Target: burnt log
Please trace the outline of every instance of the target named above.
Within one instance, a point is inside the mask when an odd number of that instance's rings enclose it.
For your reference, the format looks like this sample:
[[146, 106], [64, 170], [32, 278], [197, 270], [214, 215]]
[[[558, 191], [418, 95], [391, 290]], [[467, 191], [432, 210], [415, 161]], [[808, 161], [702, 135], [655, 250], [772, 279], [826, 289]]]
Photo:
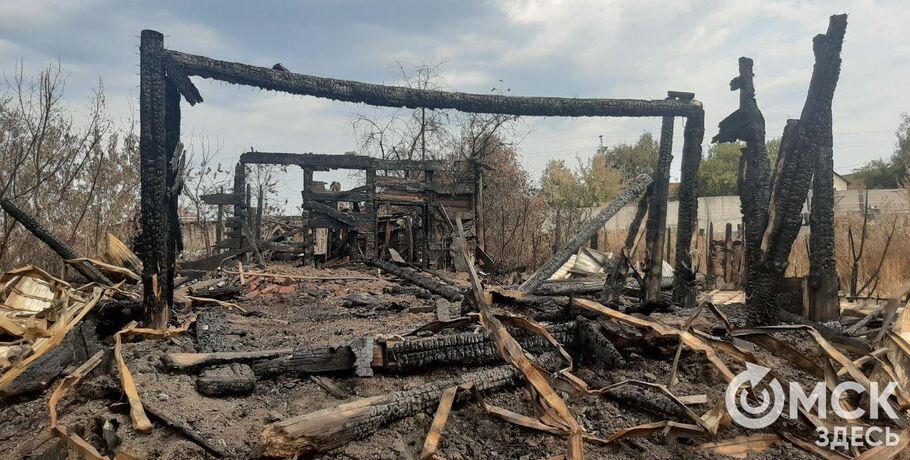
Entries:
[[[631, 181], [628, 188], [614, 199], [611, 203], [596, 216], [584, 223], [576, 234], [558, 251], [545, 262], [531, 277], [520, 286], [519, 290], [528, 293], [534, 293], [541, 284], [549, 278], [598, 231], [602, 228], [606, 222], [647, 188], [652, 181], [652, 177], [642, 174]], [[603, 287], [601, 282], [598, 288]]]
[[[353, 440], [365, 438], [392, 422], [435, 408], [443, 391], [450, 387], [471, 384], [479, 391], [494, 391], [516, 384], [521, 374], [513, 366], [507, 365], [460, 375], [453, 378], [435, 381], [410, 389], [359, 400], [283, 420], [267, 425], [263, 431], [261, 442], [266, 456], [285, 457], [328, 451], [344, 445]], [[459, 392], [456, 396], [456, 402], [465, 399], [466, 392]]]
[[443, 297], [451, 301], [458, 301], [464, 298], [463, 292], [458, 288], [438, 282], [428, 277], [420, 275], [416, 270], [399, 266], [389, 262], [376, 258], [371, 258], [366, 261], [367, 264], [375, 267], [392, 274], [402, 279]]
[[[442, 364], [459, 365], [478, 365], [498, 362], [502, 359], [494, 341], [485, 333], [461, 333], [450, 335], [410, 340], [387, 345], [384, 350], [383, 369], [392, 372], [402, 372], [422, 370], [427, 366]], [[533, 353], [543, 352], [552, 347], [543, 336], [516, 331], [513, 335], [524, 350]], [[562, 344], [572, 344], [575, 338], [575, 323], [563, 323], [548, 328], [549, 332]]]
[[203, 370], [197, 380], [197, 390], [203, 394], [215, 396], [234, 394], [248, 394], [255, 391], [256, 377], [249, 365], [240, 363], [234, 363], [224, 366], [217, 366]]
[[[5, 198], [0, 200], [0, 204], [6, 213], [17, 221], [38, 239], [46, 244], [64, 260], [78, 259], [82, 257], [66, 244], [57, 238], [47, 230], [30, 215], [16, 206], [13, 202]], [[77, 271], [89, 281], [107, 285], [113, 285], [112, 281], [94, 267], [94, 266], [87, 262], [80, 262], [72, 264], [73, 268]]]
[[646, 227], [647, 268], [645, 276], [644, 295], [644, 301], [653, 301], [657, 299], [660, 292], [662, 277], [662, 268], [664, 259], [663, 245], [666, 226], [670, 173], [670, 167], [673, 159], [672, 150], [672, 142], [674, 127], [674, 117], [663, 117], [661, 126], [658, 159], [653, 176], [653, 182], [649, 196], [648, 211], [648, 217]]

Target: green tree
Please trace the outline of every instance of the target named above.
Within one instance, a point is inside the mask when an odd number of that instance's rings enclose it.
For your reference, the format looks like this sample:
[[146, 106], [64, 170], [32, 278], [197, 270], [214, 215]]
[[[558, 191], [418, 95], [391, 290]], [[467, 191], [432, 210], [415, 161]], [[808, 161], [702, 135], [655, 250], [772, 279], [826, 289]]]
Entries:
[[898, 128], [895, 133], [896, 137], [895, 149], [889, 160], [876, 159], [868, 162], [862, 166], [853, 170], [855, 177], [859, 178], [867, 189], [885, 189], [901, 187], [907, 177], [910, 160], [910, 114], [903, 113]]
[[659, 143], [650, 132], [643, 132], [635, 144], [622, 143], [611, 147], [602, 147], [598, 150], [597, 155], [602, 155], [604, 164], [618, 170], [623, 181], [628, 181], [643, 173], [648, 174], [653, 174], [657, 162]]
[[698, 196], [724, 196], [737, 194], [737, 178], [741, 154], [741, 150], [744, 146], [740, 143], [720, 143], [711, 145], [705, 158], [701, 163], [698, 173], [698, 185], [697, 190]]
[[547, 203], [552, 206], [573, 208], [584, 205], [584, 187], [581, 182], [572, 170], [566, 165], [564, 160], [554, 160], [549, 161], [546, 166], [541, 179], [542, 194]]
[[592, 204], [609, 201], [618, 195], [622, 189], [624, 180], [621, 171], [611, 165], [606, 153], [601, 149], [586, 161], [579, 159], [579, 164], [577, 170], [577, 176], [583, 188], [584, 200]]

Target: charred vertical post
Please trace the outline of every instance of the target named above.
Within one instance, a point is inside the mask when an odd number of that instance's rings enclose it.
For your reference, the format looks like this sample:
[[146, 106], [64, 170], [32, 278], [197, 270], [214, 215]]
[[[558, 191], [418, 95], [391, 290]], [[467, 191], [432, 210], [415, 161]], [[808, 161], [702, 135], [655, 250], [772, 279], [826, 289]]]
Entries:
[[167, 212], [169, 235], [167, 246], [167, 277], [163, 286], [168, 305], [173, 303], [174, 280], [177, 255], [183, 250], [182, 233], [179, 220], [178, 209], [178, 201], [183, 186], [184, 156], [184, 150], [180, 140], [180, 132], [181, 118], [180, 103], [181, 95], [173, 78], [167, 78], [165, 88], [166, 101], [165, 110], [165, 147], [167, 170]]
[[474, 222], [476, 242], [478, 248], [484, 251], [486, 250], [485, 243], [484, 217], [483, 208], [483, 186], [484, 181], [483, 174], [483, 167], [481, 163], [475, 161], [474, 166], [474, 194], [473, 198], [474, 202]]
[[744, 290], [749, 298], [754, 288], [749, 280], [755, 278], [749, 274], [758, 268], [762, 256], [761, 241], [768, 223], [769, 203], [771, 192], [771, 177], [765, 137], [765, 121], [756, 101], [754, 83], [753, 60], [742, 56], [738, 63], [738, 76], [731, 80], [730, 85], [731, 91], [739, 90], [739, 109], [720, 122], [718, 135], [713, 138], [711, 142], [727, 142], [744, 141], [746, 146], [742, 149], [737, 183], [741, 204], [744, 231], [741, 235], [744, 245], [745, 279]]
[[723, 270], [724, 282], [727, 286], [732, 282], [733, 268], [733, 258], [732, 235], [732, 224], [728, 222], [725, 226], [723, 257]]
[[652, 192], [649, 198], [646, 240], [648, 268], [645, 286], [645, 301], [656, 301], [659, 295], [662, 272], [663, 256], [662, 248], [666, 225], [667, 203], [668, 199], [670, 166], [672, 161], [672, 143], [674, 118], [670, 116], [663, 116], [662, 121], [658, 161], [653, 178]]
[[260, 184], [258, 188], [256, 220], [254, 229], [254, 233], [257, 240], [261, 240], [262, 234], [262, 224], [264, 201], [264, 187]]
[[686, 118], [682, 151], [680, 187], [678, 192], [679, 201], [675, 255], [673, 297], [675, 303], [694, 307], [696, 290], [695, 283], [696, 276], [694, 272], [691, 253], [692, 235], [697, 232], [698, 212], [698, 198], [697, 194], [698, 180], [698, 170], [700, 165], [702, 153], [702, 144], [704, 137], [704, 113], [700, 112]]
[[434, 176], [434, 172], [430, 170], [426, 170], [424, 173], [424, 180], [427, 187], [427, 192], [425, 192], [425, 198], [423, 208], [423, 237], [424, 259], [424, 267], [431, 267], [431, 251], [430, 244], [432, 232], [432, 217], [429, 206], [430, 206], [429, 191]]
[[378, 218], [378, 211], [376, 207], [376, 169], [366, 169], [366, 185], [368, 192], [368, 196], [366, 204], [366, 212], [370, 214], [372, 218], [369, 228], [366, 234], [366, 257], [370, 259], [378, 256], [377, 244]]
[[[811, 306], [809, 310], [809, 318], [815, 321], [831, 321], [839, 319], [840, 314], [838, 294], [839, 282], [834, 255], [835, 246], [834, 215], [832, 99], [827, 99], [817, 112], [816, 122], [806, 128], [812, 130], [816, 148], [813, 174], [810, 216], [810, 267], [808, 279]], [[831, 62], [827, 63], [836, 72], [832, 77], [832, 88], [836, 83], [841, 61], [840, 56], [846, 25], [846, 16], [832, 16], [827, 33], [816, 37], [815, 46], [828, 55]]]
[[[215, 226], [216, 237], [215, 239], [216, 245], [223, 239], [224, 227], [224, 205], [218, 203], [217, 208], [217, 218]], [[223, 186], [219, 190], [220, 195], [224, 193]]]
[[140, 50], [140, 193], [141, 198], [140, 215], [141, 232], [137, 244], [137, 249], [143, 264], [143, 313], [146, 326], [154, 328], [163, 328], [167, 325], [171, 291], [169, 284], [172, 278], [169, 254], [171, 232], [170, 228], [168, 179], [169, 175], [168, 153], [166, 148], [168, 143], [166, 107], [167, 102], [164, 61], [165, 53], [162, 33], [144, 29], [141, 33]]
[[[313, 183], [313, 170], [309, 168], [304, 168], [303, 171], [302, 206], [302, 211], [304, 220], [312, 218], [313, 214], [310, 210], [310, 206]], [[308, 265], [314, 262], [315, 244], [314, 229], [306, 225], [304, 232], [304, 252], [303, 261], [304, 265]]]
[[[830, 17], [827, 33], [818, 35], [813, 40], [815, 65], [800, 120], [788, 120], [781, 142], [780, 155], [770, 202], [768, 226], [762, 238], [763, 259], [759, 268], [754, 272], [755, 278], [748, 281], [755, 292], [748, 302], [754, 310], [757, 322], [772, 323], [777, 321], [779, 314], [776, 297], [786, 269], [788, 256], [802, 224], [802, 207], [806, 200], [817, 158], [821, 155], [830, 155], [826, 150], [832, 147], [832, 102], [840, 71], [840, 57], [846, 26], [846, 15], [835, 15]], [[828, 238], [822, 229], [822, 240]], [[817, 272], [822, 271], [817, 262]], [[823, 241], [815, 245], [829, 244]]]

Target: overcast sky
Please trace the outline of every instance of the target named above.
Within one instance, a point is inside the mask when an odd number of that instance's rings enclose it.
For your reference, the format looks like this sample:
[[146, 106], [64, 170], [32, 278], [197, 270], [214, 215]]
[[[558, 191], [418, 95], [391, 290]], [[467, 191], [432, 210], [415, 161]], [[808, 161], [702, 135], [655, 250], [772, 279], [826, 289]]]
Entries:
[[[116, 119], [127, 120], [138, 103], [138, 34], [144, 27], [164, 32], [166, 48], [264, 66], [280, 62], [293, 72], [378, 83], [397, 83], [396, 61], [408, 67], [424, 62], [444, 62], [442, 72], [447, 86], [459, 91], [487, 93], [501, 84], [513, 95], [660, 99], [670, 90], [693, 91], [706, 109], [706, 143], [716, 132], [717, 122], [737, 107], [737, 95], [729, 91], [728, 82], [736, 73], [738, 56], [755, 59], [757, 98], [766, 119], [768, 138], [779, 136], [786, 119], [800, 116], [813, 63], [811, 38], [826, 30], [829, 14], [849, 12], [841, 78], [834, 98], [835, 170], [845, 173], [869, 160], [891, 155], [900, 112], [910, 112], [910, 6], [904, 1], [643, 1], [350, 1], [253, 2], [249, 1], [212, 1], [0, 0], [0, 67], [8, 76], [19, 57], [31, 72], [59, 59], [69, 76], [65, 98], [79, 112], [99, 79], [103, 81], [109, 110]], [[196, 79], [205, 103], [183, 111], [184, 143], [191, 134], [216, 138], [222, 147], [221, 159], [228, 165], [251, 146], [262, 151], [340, 153], [358, 148], [350, 122], [363, 106], [270, 93]], [[536, 179], [549, 158], [563, 158], [574, 166], [576, 157], [587, 157], [597, 148], [601, 134], [606, 143], [633, 142], [643, 130], [659, 131], [658, 119], [532, 119], [520, 148], [526, 167]], [[286, 178], [284, 195], [299, 202], [299, 172]], [[674, 175], [678, 175], [682, 122], [676, 124]]]

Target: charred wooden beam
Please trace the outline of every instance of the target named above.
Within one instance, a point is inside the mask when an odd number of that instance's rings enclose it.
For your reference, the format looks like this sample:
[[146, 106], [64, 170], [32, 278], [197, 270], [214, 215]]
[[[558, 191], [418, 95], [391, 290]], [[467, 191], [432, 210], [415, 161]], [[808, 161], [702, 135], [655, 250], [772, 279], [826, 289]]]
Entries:
[[713, 138], [711, 142], [728, 142], [743, 141], [747, 145], [742, 150], [739, 170], [738, 185], [744, 224], [745, 262], [746, 266], [745, 275], [746, 281], [744, 287], [747, 297], [751, 297], [754, 289], [750, 280], [755, 277], [750, 274], [758, 269], [762, 255], [761, 240], [768, 223], [768, 209], [771, 191], [770, 169], [765, 138], [765, 121], [755, 98], [753, 63], [750, 58], [740, 57], [738, 75], [730, 83], [731, 90], [740, 92], [739, 109], [720, 122], [718, 135]]
[[169, 239], [171, 235], [170, 227], [168, 178], [170, 174], [166, 147], [168, 142], [166, 108], [167, 102], [164, 62], [165, 54], [162, 34], [148, 29], [141, 32], [140, 55], [140, 221], [141, 231], [137, 241], [137, 252], [143, 263], [143, 301], [144, 321], [148, 327], [165, 328], [168, 320], [168, 310], [173, 301], [167, 295], [173, 291], [168, 284], [172, 280], [170, 272], [173, 268], [168, 259]]
[[[46, 244], [64, 260], [78, 259], [82, 257], [65, 243], [57, 238], [47, 230], [30, 215], [16, 206], [13, 202], [5, 198], [0, 201], [0, 205], [8, 215], [17, 221], [38, 239]], [[83, 275], [87, 280], [107, 285], [114, 284], [104, 274], [99, 271], [92, 265], [86, 262], [82, 262], [72, 264], [73, 268]]]
[[293, 165], [316, 170], [343, 169], [360, 169], [364, 170], [371, 169], [397, 171], [452, 170], [455, 165], [451, 162], [440, 160], [397, 160], [358, 155], [299, 153], [267, 152], [244, 152], [240, 157], [240, 162], [246, 164], [264, 164]]
[[552, 256], [527, 280], [519, 288], [522, 292], [533, 293], [546, 280], [550, 278], [558, 269], [590, 239], [592, 235], [601, 229], [607, 221], [647, 188], [652, 181], [652, 177], [642, 174], [631, 181], [628, 188], [618, 196], [604, 209], [596, 216], [583, 224], [576, 235], [572, 238], [558, 251]]
[[693, 234], [697, 231], [698, 213], [698, 171], [702, 154], [702, 144], [704, 136], [704, 113], [689, 117], [685, 122], [682, 155], [680, 184], [678, 193], [679, 201], [675, 255], [673, 299], [675, 303], [691, 307], [695, 307], [696, 278], [692, 263], [691, 247]]
[[838, 79], [841, 61], [840, 55], [846, 28], [846, 15], [831, 16], [827, 33], [816, 37], [814, 45], [818, 53], [826, 56], [823, 64], [829, 70], [825, 83], [831, 85], [830, 95], [825, 89], [820, 89], [819, 98], [823, 100], [816, 112], [815, 122], [806, 126], [807, 134], [813, 141], [815, 162], [814, 160], [810, 217], [809, 257], [810, 261], [808, 284], [810, 291], [810, 301], [809, 318], [816, 321], [832, 321], [840, 318], [839, 297], [838, 299], [839, 281], [834, 253], [835, 249], [833, 169], [833, 145], [832, 110], [833, 88]]
[[216, 193], [210, 194], [201, 195], [200, 198], [202, 202], [208, 205], [235, 205], [237, 202], [237, 197], [232, 193]]
[[647, 260], [648, 267], [645, 278], [645, 301], [654, 301], [659, 297], [662, 278], [663, 254], [663, 242], [666, 229], [666, 220], [670, 174], [670, 167], [673, 159], [672, 150], [672, 142], [674, 127], [674, 118], [665, 116], [662, 120], [658, 159], [653, 177], [653, 183], [649, 198], [646, 236]]
[[463, 299], [464, 296], [462, 291], [455, 287], [441, 283], [426, 276], [419, 274], [416, 270], [399, 266], [389, 262], [377, 258], [373, 258], [366, 261], [367, 264], [373, 266], [396, 276], [415, 285], [423, 288], [433, 293], [441, 296], [451, 301], [457, 301]]
[[640, 117], [663, 116], [688, 116], [702, 111], [699, 101], [678, 99], [656, 100], [569, 98], [547, 97], [525, 97], [438, 91], [363, 83], [354, 81], [317, 77], [221, 60], [174, 51], [167, 52], [179, 64], [187, 75], [220, 80], [230, 83], [258, 87], [263, 89], [377, 106], [436, 109], [451, 109], [472, 113], [489, 113], [524, 116], [555, 116], [574, 117], [593, 116]]
[[[465, 384], [473, 384], [479, 391], [493, 391], [514, 385], [521, 374], [511, 366], [500, 366], [494, 368], [463, 374], [453, 378], [435, 381], [407, 390], [355, 401], [283, 420], [267, 425], [263, 431], [261, 443], [267, 456], [288, 457], [332, 450], [353, 440], [365, 438], [391, 422], [429, 410], [436, 406], [443, 391], [448, 388]], [[460, 392], [455, 398], [462, 401], [464, 392]]]
[[830, 18], [827, 34], [815, 36], [814, 42], [815, 65], [800, 120], [788, 120], [781, 142], [780, 152], [770, 199], [768, 225], [763, 234], [761, 246], [763, 253], [760, 265], [753, 274], [755, 279], [749, 281], [753, 289], [753, 294], [747, 302], [753, 309], [755, 322], [776, 323], [780, 313], [776, 298], [786, 270], [791, 249], [802, 225], [802, 207], [806, 200], [816, 161], [822, 149], [831, 145], [831, 114], [833, 97], [840, 70], [840, 53], [846, 27], [846, 15], [835, 15]]

